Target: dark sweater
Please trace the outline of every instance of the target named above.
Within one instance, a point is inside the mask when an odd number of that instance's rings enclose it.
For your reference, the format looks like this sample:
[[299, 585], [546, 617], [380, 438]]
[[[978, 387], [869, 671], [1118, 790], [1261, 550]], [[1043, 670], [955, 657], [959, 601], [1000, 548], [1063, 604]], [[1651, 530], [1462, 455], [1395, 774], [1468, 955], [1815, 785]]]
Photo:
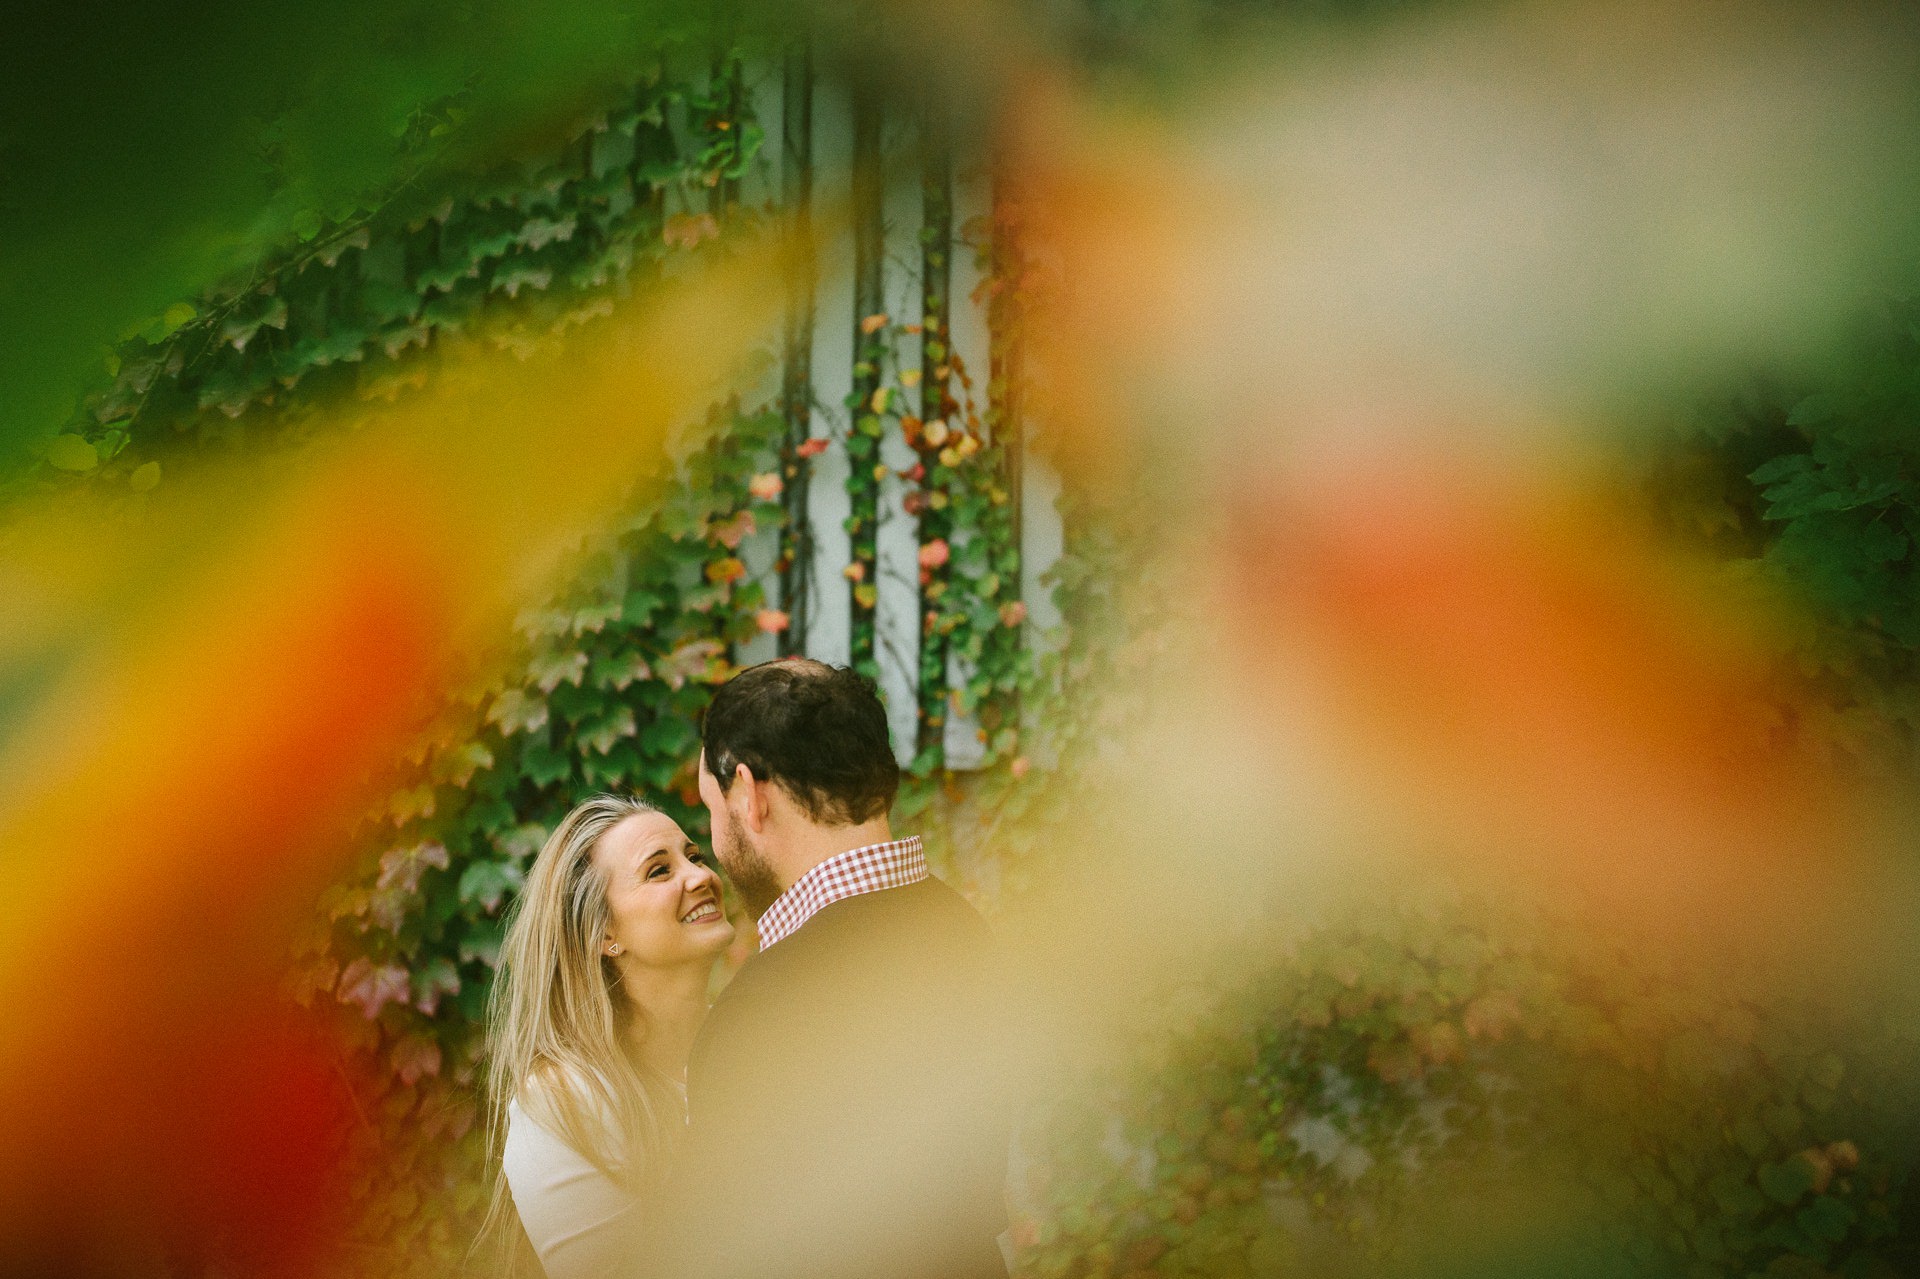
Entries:
[[997, 1237], [1006, 1225], [1003, 1190], [1010, 1117], [1002, 1065], [1004, 1048], [990, 937], [978, 914], [944, 883], [928, 881], [835, 901], [744, 967], [718, 999], [693, 1050], [689, 1071], [690, 1128], [681, 1184], [696, 1198], [683, 1206], [667, 1273], [690, 1279], [1004, 1279]]

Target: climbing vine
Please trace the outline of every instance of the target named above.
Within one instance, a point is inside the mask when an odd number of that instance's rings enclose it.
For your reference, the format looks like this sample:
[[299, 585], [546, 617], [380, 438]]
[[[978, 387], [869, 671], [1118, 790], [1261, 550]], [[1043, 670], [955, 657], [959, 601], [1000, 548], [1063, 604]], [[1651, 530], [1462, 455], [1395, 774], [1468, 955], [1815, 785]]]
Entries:
[[[1005, 474], [1010, 463], [1003, 448], [993, 441], [974, 399], [972, 376], [962, 355], [951, 349], [946, 331], [920, 320], [901, 322], [881, 312], [864, 318], [862, 355], [875, 384], [864, 400], [849, 401], [856, 414], [848, 438], [849, 458], [864, 469], [857, 482], [876, 488], [891, 476], [904, 484], [898, 508], [914, 521], [920, 537], [916, 553], [917, 585], [926, 608], [920, 630], [938, 643], [922, 646], [922, 711], [931, 726], [944, 727], [943, 716], [978, 717], [995, 694], [1015, 690], [1030, 667], [1020, 639], [1027, 608], [1018, 600], [1019, 554]], [[981, 738], [990, 762], [1011, 759], [1018, 747], [1018, 728], [1008, 723]], [[879, 460], [880, 441], [896, 431], [918, 459], [906, 471], [894, 472]], [[922, 747], [909, 770], [921, 777], [942, 766], [943, 753], [937, 744]], [[858, 557], [848, 569], [859, 590], [875, 586]], [[945, 659], [935, 668], [927, 654], [954, 658], [965, 678], [951, 682]], [[929, 364], [937, 386], [915, 405], [914, 388], [924, 388]], [[921, 359], [917, 365], [904, 363], [903, 353], [917, 343]], [[922, 419], [928, 403], [938, 406], [940, 416]]]
[[884, 326], [885, 180], [882, 143], [883, 105], [874, 85], [858, 83], [853, 94], [852, 216], [855, 325], [851, 389], [846, 401], [850, 425], [845, 444], [848, 460], [847, 494], [850, 508], [844, 526], [849, 538], [849, 562], [844, 571], [850, 586], [849, 654], [853, 669], [876, 680], [880, 673], [877, 648], [878, 568], [877, 544], [881, 486], [886, 470], [880, 459], [883, 417], [892, 391], [882, 385], [882, 350], [876, 336]]

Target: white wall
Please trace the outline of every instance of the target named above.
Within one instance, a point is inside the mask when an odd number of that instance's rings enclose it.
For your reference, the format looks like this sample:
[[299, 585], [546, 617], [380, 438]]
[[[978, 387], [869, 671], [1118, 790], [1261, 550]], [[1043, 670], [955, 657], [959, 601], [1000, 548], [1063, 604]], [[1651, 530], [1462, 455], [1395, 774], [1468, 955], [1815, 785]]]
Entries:
[[[878, 550], [877, 652], [897, 755], [906, 763], [915, 743], [919, 626], [916, 522], [902, 510], [903, 483], [891, 476], [882, 484]], [[815, 552], [804, 651], [836, 665], [849, 661], [850, 593], [842, 572], [849, 559], [847, 457], [836, 447], [814, 458], [809, 499]], [[814, 322], [812, 435], [844, 438], [853, 355], [853, 245], [850, 227], [819, 238]], [[890, 177], [885, 200], [885, 296], [890, 316], [918, 318], [921, 294], [921, 203], [916, 129], [910, 120], [889, 120], [883, 134], [883, 152]], [[1023, 591], [1029, 610], [1029, 635], [1059, 620], [1039, 577], [1060, 557], [1062, 534], [1057, 507], [1058, 477], [1031, 455], [1023, 460]], [[818, 83], [812, 105], [815, 212], [844, 200], [850, 185], [852, 129], [849, 97], [840, 86]], [[951, 345], [973, 372], [983, 414], [989, 355], [986, 310], [969, 299], [981, 277], [970, 248], [957, 242], [952, 253]], [[781, 71], [776, 65], [749, 72], [749, 91], [767, 140], [741, 198], [752, 205], [778, 200], [783, 159]], [[953, 219], [955, 232], [989, 208], [991, 193], [980, 156], [956, 156]], [[964, 768], [977, 763], [982, 752], [974, 723], [949, 716], [946, 742], [949, 765]], [[882, 461], [897, 470], [910, 468], [917, 458], [895, 434], [883, 443]], [[748, 547], [747, 562], [756, 575], [770, 569], [777, 547], [769, 536]], [[777, 650], [771, 636], [741, 647], [741, 662], [770, 659]], [[917, 343], [899, 352], [907, 367], [918, 367]], [[782, 608], [775, 583], [769, 593]]]

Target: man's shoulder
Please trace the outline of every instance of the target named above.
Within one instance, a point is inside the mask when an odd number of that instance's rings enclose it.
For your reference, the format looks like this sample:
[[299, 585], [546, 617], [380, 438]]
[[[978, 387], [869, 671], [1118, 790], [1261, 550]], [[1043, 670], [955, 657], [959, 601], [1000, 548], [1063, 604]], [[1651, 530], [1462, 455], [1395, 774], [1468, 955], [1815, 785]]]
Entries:
[[991, 930], [979, 912], [957, 891], [931, 875], [907, 885], [864, 893], [834, 901], [821, 908], [793, 933], [750, 959], [721, 992], [713, 1010], [716, 1014], [764, 999], [785, 999], [795, 984], [808, 984], [850, 962], [865, 966], [893, 961], [910, 965], [939, 954], [985, 954], [992, 946]]
[[929, 875], [913, 883], [845, 897], [821, 908], [795, 932], [765, 952], [761, 958], [781, 957], [784, 967], [799, 967], [849, 951], [878, 952], [901, 949], [921, 954], [943, 945], [964, 948], [984, 947], [991, 942], [990, 930], [981, 915], [961, 894], [942, 881]]

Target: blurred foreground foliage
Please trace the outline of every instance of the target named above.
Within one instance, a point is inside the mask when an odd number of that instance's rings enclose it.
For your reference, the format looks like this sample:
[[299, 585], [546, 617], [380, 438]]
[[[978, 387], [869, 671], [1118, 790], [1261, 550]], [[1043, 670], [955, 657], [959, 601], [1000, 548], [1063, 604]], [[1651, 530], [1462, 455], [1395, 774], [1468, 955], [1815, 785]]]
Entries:
[[1648, 485], [1675, 530], [1792, 605], [1780, 659], [1790, 679], [1816, 694], [1806, 719], [1781, 725], [1835, 762], [1873, 775], [1913, 777], [1920, 754], [1920, 576], [1916, 575], [1916, 540], [1920, 538], [1920, 300], [1888, 296], [1862, 316], [1845, 362], [1821, 385], [1788, 385], [1761, 379], [1727, 411], [1703, 415], [1657, 460]]
[[303, 211], [297, 231], [272, 252], [194, 297], [178, 298], [128, 331], [103, 357], [103, 372], [60, 433], [43, 442], [44, 465], [14, 478], [16, 490], [43, 486], [67, 472], [143, 493], [160, 482], [165, 467], [192, 464], [245, 447], [282, 446], [355, 420], [354, 406], [390, 404], [431, 377], [442, 339], [473, 328], [501, 350], [523, 354], [611, 311], [615, 300], [657, 279], [718, 234], [719, 184], [737, 180], [759, 151], [757, 127], [733, 128], [731, 104], [737, 61], [714, 67], [700, 46], [672, 43], [657, 48], [640, 80], [583, 107], [567, 132], [508, 160], [476, 164], [439, 138], [460, 138], [467, 117], [460, 94], [418, 106], [403, 121], [418, 149], [382, 192], [341, 208]]
[[[1913, 1272], [1917, 1027], [1903, 1014], [1834, 990], [1783, 996], [1715, 973], [1632, 930], [1521, 902], [1467, 897], [1439, 882], [1411, 885], [1307, 923], [1283, 903], [1217, 951], [1229, 959], [1136, 992], [1137, 1023], [1090, 1044], [1064, 1070], [1071, 1080], [1030, 1112], [1009, 1184], [1023, 1279], [1125, 1279], [1295, 1275], [1462, 1276], [1889, 1277]], [[1846, 390], [1756, 393], [1633, 460], [1631, 482], [1684, 537], [1709, 539], [1731, 576], [1792, 597], [1804, 626], [1782, 634], [1776, 659], [1799, 678], [1794, 745], [1812, 744], [1842, 771], [1909, 777], [1914, 764], [1911, 624], [1916, 600], [1905, 557], [1920, 520], [1909, 449], [1920, 348], [1904, 302], [1886, 309]], [[1080, 507], [1058, 593], [1076, 640], [1064, 667], [1082, 680], [1055, 727], [1070, 746], [1053, 784], [1071, 794], [1073, 765], [1098, 767], [1099, 745], [1138, 708], [1131, 693], [1159, 654], [1153, 545], [1120, 508]], [[1049, 798], [1052, 837], [1071, 839], [1073, 815], [1057, 789]], [[1822, 478], [1797, 495], [1783, 486], [1809, 473]], [[1890, 554], [1877, 529], [1888, 525], [1903, 540]]]
[[[1911, 1026], [1833, 1023], [1824, 1012], [1730, 1002], [1624, 946], [1574, 945], [1579, 931], [1515, 910], [1447, 898], [1386, 906], [1305, 934], [1248, 941], [1260, 961], [1161, 993], [1188, 1011], [1171, 1037], [1159, 1023], [1096, 1054], [1078, 1088], [1035, 1107], [1014, 1172], [1019, 1273], [1034, 1279], [1322, 1273], [1867, 1276], [1901, 1273], [1914, 1244], [1896, 1233], [1912, 1163], [1911, 1100], [1888, 1088], [1888, 1064], [1914, 1058]], [[763, 623], [764, 587], [783, 510], [763, 478], [781, 473], [779, 419], [729, 401], [677, 448], [622, 526], [580, 549], [572, 582], [534, 610], [438, 714], [356, 835], [365, 857], [325, 899], [296, 959], [290, 994], [338, 1021], [363, 1117], [357, 1233], [342, 1273], [441, 1274], [460, 1266], [484, 1201], [485, 1141], [476, 1126], [480, 1025], [504, 909], [549, 826], [585, 791], [630, 788], [662, 801], [698, 835], [705, 823], [690, 787], [698, 711]], [[99, 385], [22, 485], [111, 484], [136, 501], [171, 469], [243, 444], [295, 442], [352, 403], [401, 397], [433, 375], [434, 335], [479, 323], [504, 347], [555, 340], [685, 254], [723, 251], [727, 231], [752, 215], [715, 195], [753, 162], [760, 137], [705, 56], [673, 62], [596, 106], [563, 142], [456, 182], [403, 180], [383, 199], [303, 219], [283, 248], [203, 297], [174, 302], [112, 351]], [[1885, 306], [1853, 371], [1826, 387], [1762, 388], [1661, 450], [1643, 478], [1676, 528], [1805, 606], [1780, 660], [1819, 695], [1807, 720], [1787, 725], [1849, 768], [1911, 776], [1920, 717], [1920, 596], [1912, 577], [1920, 498], [1915, 452], [1920, 340], [1912, 306]], [[1141, 583], [1149, 530], [1069, 489], [1063, 510], [1069, 546], [1051, 581], [1066, 624], [1029, 671], [984, 616], [985, 696], [1020, 685], [1020, 719], [1045, 750], [999, 739], [976, 777], [922, 768], [901, 808], [988, 909], [1014, 893], [1123, 710], [1102, 694], [1150, 664], [1156, 621], [1120, 589]], [[452, 92], [406, 119], [423, 145], [460, 121]], [[959, 515], [985, 524], [1000, 508], [969, 489]], [[1010, 605], [1000, 577], [968, 598]], [[1008, 569], [983, 543], [980, 575]]]
[[[22, 448], [41, 448], [106, 348], [140, 331], [159, 337], [203, 308], [193, 301], [210, 282], [247, 270], [291, 240], [323, 252], [331, 232], [346, 233], [414, 180], [448, 160], [471, 168], [511, 157], [582, 115], [592, 115], [668, 39], [692, 43], [712, 26], [714, 7], [666, 0], [570, 0], [562, 20], [509, 4], [341, 0], [283, 10], [219, 0], [172, 12], [128, 4], [58, 5], [29, 0], [14, 13], [12, 37], [0, 47], [0, 234], [11, 249], [0, 269], [0, 314], [10, 323], [0, 373], [10, 392], [0, 408], [0, 476], [16, 471]], [[243, 305], [221, 318], [243, 326], [252, 318]]]
[[1906, 1273], [1897, 1217], [1911, 1171], [1911, 1099], [1886, 1088], [1894, 1067], [1919, 1049], [1915, 1027], [1732, 1001], [1630, 949], [1568, 943], [1591, 933], [1476, 901], [1380, 904], [1267, 952], [1272, 962], [1152, 993], [1142, 1006], [1175, 999], [1185, 1022], [1170, 1035], [1160, 1023], [1104, 1049], [1088, 1064], [1090, 1082], [1031, 1115], [1014, 1181], [1025, 1275], [1040, 1277], [1325, 1275], [1884, 1276]]

